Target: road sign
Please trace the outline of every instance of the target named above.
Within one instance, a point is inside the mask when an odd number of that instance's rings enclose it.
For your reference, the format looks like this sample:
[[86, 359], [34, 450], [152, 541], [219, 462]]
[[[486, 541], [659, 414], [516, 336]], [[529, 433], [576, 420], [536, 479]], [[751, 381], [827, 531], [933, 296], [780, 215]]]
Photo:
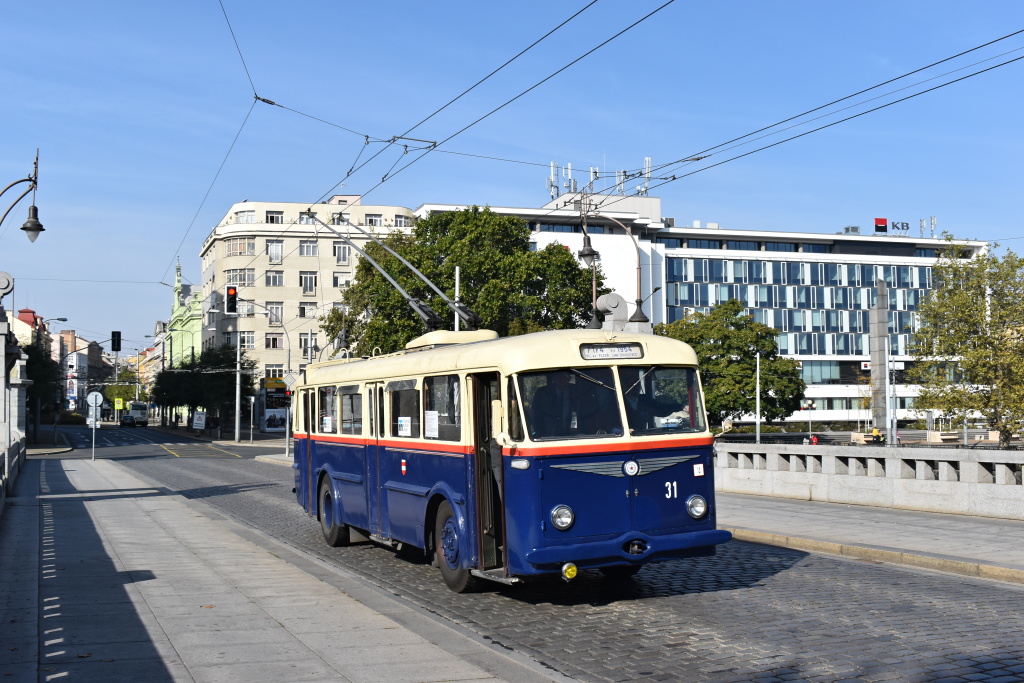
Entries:
[[297, 378], [293, 374], [289, 373], [284, 377], [284, 381], [286, 385], [290, 388], [292, 386], [297, 382]]
[[121, 398], [115, 398], [115, 409], [118, 410], [122, 410], [123, 408], [123, 399]]
[[102, 405], [103, 399], [103, 395], [99, 392], [93, 391], [88, 394], [86, 398], [87, 405], [94, 407], [98, 407]]

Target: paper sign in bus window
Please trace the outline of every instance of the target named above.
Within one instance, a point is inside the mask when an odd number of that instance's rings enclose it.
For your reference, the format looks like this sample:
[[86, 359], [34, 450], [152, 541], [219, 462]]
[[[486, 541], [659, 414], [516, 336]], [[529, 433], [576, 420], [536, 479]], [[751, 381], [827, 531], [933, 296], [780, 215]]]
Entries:
[[438, 438], [439, 432], [439, 411], [431, 410], [426, 410], [425, 412], [424, 431], [425, 438]]
[[412, 435], [412, 421], [411, 417], [404, 417], [400, 416], [398, 419], [398, 436], [404, 436], [408, 437]]

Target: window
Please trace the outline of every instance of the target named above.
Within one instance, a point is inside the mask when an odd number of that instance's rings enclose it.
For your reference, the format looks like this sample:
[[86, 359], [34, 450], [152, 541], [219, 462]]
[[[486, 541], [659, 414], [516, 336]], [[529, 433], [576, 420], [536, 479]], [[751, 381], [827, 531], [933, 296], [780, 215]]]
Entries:
[[280, 287], [284, 285], [284, 271], [268, 270], [265, 276], [265, 286], [270, 287]]
[[689, 248], [694, 249], [721, 249], [721, 240], [694, 239], [690, 238], [688, 241]]
[[245, 211], [239, 211], [235, 212], [235, 223], [253, 224], [256, 223], [255, 210], [247, 210]]
[[357, 385], [339, 387], [342, 411], [341, 434], [359, 435], [362, 434], [362, 396]]
[[728, 250], [744, 250], [755, 251], [759, 250], [759, 244], [755, 241], [747, 241], [727, 240], [726, 245]]
[[299, 282], [303, 295], [315, 295], [317, 286], [317, 272], [313, 271], [300, 271], [299, 276]]
[[376, 227], [383, 227], [383, 214], [366, 214], [364, 221], [367, 226]]
[[519, 392], [522, 398], [528, 434], [531, 440], [595, 438], [606, 438], [623, 434], [621, 417], [611, 368], [584, 368], [519, 374]]
[[693, 368], [631, 366], [618, 368], [619, 381], [621, 385], [629, 430], [633, 436], [662, 433], [704, 431], [704, 409], [700, 402], [696, 372]]
[[420, 438], [420, 402], [415, 380], [400, 380], [389, 382], [384, 389], [389, 393], [390, 403], [390, 433], [393, 436], [415, 438]]
[[350, 247], [349, 245], [339, 241], [333, 241], [333, 256], [338, 264], [348, 263], [350, 256]]
[[255, 331], [240, 331], [241, 349], [255, 349]]
[[267, 378], [284, 378], [284, 368], [283, 364], [269, 364], [265, 365], [264, 376]]
[[255, 269], [248, 268], [246, 269], [229, 269], [225, 271], [226, 285], [248, 286], [253, 286], [255, 277]]
[[319, 412], [318, 427], [319, 433], [326, 434], [332, 434], [337, 432], [337, 400], [336, 387], [329, 386], [317, 388], [318, 398], [317, 404]]
[[765, 251], [786, 252], [797, 252], [797, 246], [795, 243], [778, 242], [765, 242], [764, 247]]
[[412, 227], [412, 218], [408, 216], [402, 215], [395, 215], [394, 220], [394, 227]]
[[271, 263], [282, 263], [284, 252], [284, 244], [283, 240], [267, 240], [266, 245], [266, 252]]
[[343, 225], [349, 221], [349, 214], [341, 212], [332, 213], [331, 220], [331, 225]]
[[460, 418], [461, 407], [459, 378], [456, 374], [437, 377], [428, 377], [424, 379], [423, 389], [424, 397], [424, 437], [428, 439], [436, 439], [448, 441], [459, 441], [461, 437]]
[[284, 222], [283, 211], [266, 211], [266, 223], [277, 224], [283, 224]]
[[305, 302], [307, 303], [300, 302], [298, 308], [298, 318], [313, 318], [317, 317], [317, 304]]
[[265, 349], [280, 349], [284, 347], [283, 333], [265, 333]]
[[338, 272], [334, 272], [332, 281], [333, 287], [337, 288], [341, 288], [348, 287], [351, 281], [350, 280], [347, 273]]
[[269, 314], [269, 318], [268, 321], [270, 325], [281, 325], [283, 320], [284, 302], [267, 302], [266, 307]]
[[802, 245], [802, 251], [806, 253], [829, 253], [831, 250], [831, 246], [826, 244], [818, 244], [806, 243]]
[[299, 256], [317, 256], [318, 254], [317, 240], [300, 240], [299, 245]]
[[235, 333], [231, 332], [224, 332], [223, 335], [223, 340], [222, 344], [226, 346], [235, 347]]
[[299, 212], [298, 223], [301, 225], [312, 225], [316, 224], [315, 217], [317, 212]]
[[299, 347], [303, 352], [308, 351], [311, 345], [314, 349], [317, 349], [317, 334], [313, 331], [308, 333], [300, 333], [299, 338]]
[[227, 256], [236, 256], [243, 255], [248, 256], [255, 255], [255, 238], [251, 237], [243, 237], [239, 238], [232, 238], [225, 240]]
[[671, 237], [657, 237], [656, 242], [663, 244], [669, 249], [675, 249], [682, 248], [683, 244], [683, 240], [681, 238]]

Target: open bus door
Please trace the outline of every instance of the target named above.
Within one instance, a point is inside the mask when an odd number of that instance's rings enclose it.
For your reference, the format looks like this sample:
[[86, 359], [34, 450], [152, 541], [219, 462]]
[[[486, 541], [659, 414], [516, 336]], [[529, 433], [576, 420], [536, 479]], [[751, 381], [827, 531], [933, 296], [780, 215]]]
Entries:
[[479, 568], [486, 571], [506, 567], [504, 534], [503, 471], [501, 448], [492, 437], [492, 402], [500, 399], [500, 379], [498, 373], [477, 373], [469, 376], [473, 410], [473, 432], [474, 460], [472, 470], [476, 495], [476, 534], [478, 545]]
[[379, 383], [366, 384], [370, 437], [367, 442], [366, 451], [366, 498], [368, 505], [368, 530], [370, 534], [382, 537], [388, 537], [390, 527], [386, 518], [386, 510], [381, 510], [384, 499], [384, 492], [382, 491], [381, 470], [384, 453], [384, 386]]

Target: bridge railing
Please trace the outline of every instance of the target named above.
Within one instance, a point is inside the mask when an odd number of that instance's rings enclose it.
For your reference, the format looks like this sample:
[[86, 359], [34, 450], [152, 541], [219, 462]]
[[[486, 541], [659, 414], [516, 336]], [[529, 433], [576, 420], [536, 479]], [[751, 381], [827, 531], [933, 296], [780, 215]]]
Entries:
[[854, 448], [844, 445], [760, 444], [719, 441], [716, 445], [715, 467], [716, 489], [720, 491], [830, 502], [1024, 520], [1024, 451], [949, 447], [888, 448], [883, 446], [861, 446]]

